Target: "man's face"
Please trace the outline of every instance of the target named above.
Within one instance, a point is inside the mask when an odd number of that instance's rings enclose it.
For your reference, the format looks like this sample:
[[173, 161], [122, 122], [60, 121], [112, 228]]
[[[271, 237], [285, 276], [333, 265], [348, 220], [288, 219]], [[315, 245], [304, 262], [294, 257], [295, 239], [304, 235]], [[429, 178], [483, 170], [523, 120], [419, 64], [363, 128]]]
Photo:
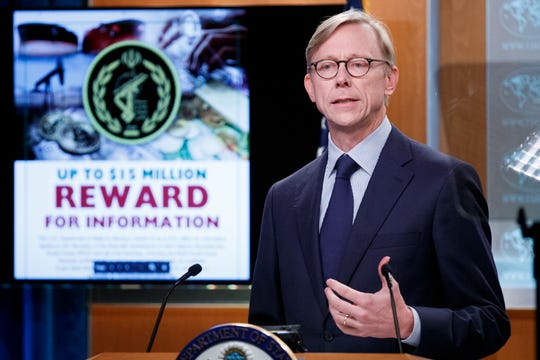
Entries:
[[[331, 79], [322, 79], [311, 66], [304, 80], [305, 87], [311, 100], [315, 103], [320, 112], [327, 118], [331, 129], [345, 131], [364, 129], [372, 129], [378, 125], [386, 113], [385, 98], [393, 93], [398, 77], [397, 67], [392, 67], [382, 62], [373, 62], [367, 74], [359, 78], [351, 76], [347, 71], [344, 62], [340, 64], [337, 75]], [[313, 55], [311, 62], [315, 62], [323, 59], [342, 60], [359, 57], [384, 60], [373, 29], [366, 25], [360, 24], [347, 24], [339, 27]]]

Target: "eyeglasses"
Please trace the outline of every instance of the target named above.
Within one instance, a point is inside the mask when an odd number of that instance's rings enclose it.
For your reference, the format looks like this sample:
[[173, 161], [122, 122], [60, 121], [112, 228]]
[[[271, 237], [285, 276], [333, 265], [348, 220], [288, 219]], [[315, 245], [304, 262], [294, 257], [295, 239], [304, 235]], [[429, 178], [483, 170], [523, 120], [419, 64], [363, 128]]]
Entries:
[[359, 58], [351, 58], [347, 60], [339, 60], [339, 61], [328, 59], [319, 60], [310, 64], [308, 68], [313, 67], [319, 76], [324, 79], [333, 79], [338, 73], [340, 64], [344, 62], [348, 74], [357, 78], [362, 77], [368, 73], [373, 62], [381, 62], [390, 65], [388, 61], [384, 60], [365, 58], [357, 57]]

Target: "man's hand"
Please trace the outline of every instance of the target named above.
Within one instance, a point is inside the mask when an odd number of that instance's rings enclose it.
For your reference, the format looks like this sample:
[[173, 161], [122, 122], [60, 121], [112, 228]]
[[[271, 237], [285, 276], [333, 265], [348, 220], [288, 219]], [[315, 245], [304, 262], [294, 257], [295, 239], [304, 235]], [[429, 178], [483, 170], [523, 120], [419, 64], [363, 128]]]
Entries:
[[[343, 333], [354, 336], [381, 338], [392, 338], [396, 337], [389, 290], [381, 270], [382, 265], [389, 262], [390, 258], [386, 256], [379, 263], [378, 270], [382, 285], [381, 290], [372, 294], [357, 291], [333, 279], [328, 279], [325, 291], [329, 306], [329, 310], [337, 326]], [[405, 303], [396, 280], [392, 276], [394, 294], [401, 336], [406, 339], [412, 332], [414, 321], [412, 312]]]

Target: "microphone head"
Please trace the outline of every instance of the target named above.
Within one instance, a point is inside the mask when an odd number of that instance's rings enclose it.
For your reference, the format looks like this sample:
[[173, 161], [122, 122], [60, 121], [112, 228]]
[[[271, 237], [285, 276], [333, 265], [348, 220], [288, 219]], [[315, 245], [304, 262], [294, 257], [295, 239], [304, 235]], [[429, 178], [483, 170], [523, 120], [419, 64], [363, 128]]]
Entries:
[[392, 272], [389, 263], [382, 264], [381, 271], [384, 277], [388, 278], [389, 274]]
[[202, 269], [201, 265], [197, 263], [197, 264], [192, 265], [188, 270], [188, 272], [192, 275], [190, 276], [195, 276], [199, 274], [202, 270]]

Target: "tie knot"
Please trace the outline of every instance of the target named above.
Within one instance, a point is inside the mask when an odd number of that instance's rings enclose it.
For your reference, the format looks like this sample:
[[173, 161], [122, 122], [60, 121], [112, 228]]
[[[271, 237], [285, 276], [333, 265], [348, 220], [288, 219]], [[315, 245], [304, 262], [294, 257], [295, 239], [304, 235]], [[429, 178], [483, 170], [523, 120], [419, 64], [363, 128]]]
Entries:
[[349, 179], [354, 172], [359, 168], [359, 165], [350, 157], [346, 154], [344, 154], [337, 160], [336, 167], [337, 171], [336, 176], [336, 178], [340, 178]]

